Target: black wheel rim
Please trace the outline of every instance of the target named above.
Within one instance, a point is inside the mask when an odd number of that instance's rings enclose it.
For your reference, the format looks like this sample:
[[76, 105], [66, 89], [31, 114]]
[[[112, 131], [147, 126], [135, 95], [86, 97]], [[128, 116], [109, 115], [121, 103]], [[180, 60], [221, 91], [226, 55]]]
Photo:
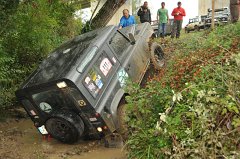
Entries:
[[69, 125], [68, 127], [65, 123], [63, 123], [60, 121], [56, 121], [55, 126], [56, 124], [55, 128], [55, 132], [61, 134], [63, 136], [64, 136], [68, 133], [70, 128], [69, 129]]
[[68, 123], [65, 121], [58, 119], [53, 119], [53, 121], [52, 119], [50, 123], [51, 127], [50, 125], [51, 129], [51, 134], [57, 138], [62, 139], [60, 140], [64, 141], [70, 137], [72, 133], [71, 126], [69, 124], [71, 123]]

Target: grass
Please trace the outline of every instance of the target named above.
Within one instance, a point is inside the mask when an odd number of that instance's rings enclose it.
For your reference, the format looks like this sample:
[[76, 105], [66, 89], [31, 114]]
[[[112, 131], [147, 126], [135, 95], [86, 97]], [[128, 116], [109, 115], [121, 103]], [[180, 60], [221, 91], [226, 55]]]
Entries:
[[240, 135], [239, 131], [240, 121], [240, 78], [239, 74], [240, 66], [240, 22], [217, 28], [213, 31], [193, 32], [189, 34], [182, 34], [180, 39], [171, 40], [170, 38], [162, 39], [157, 39], [154, 41], [165, 45], [164, 51], [171, 58], [167, 61], [167, 65], [152, 78], [145, 88], [140, 88], [136, 86], [130, 87], [128, 91], [130, 95], [128, 98], [128, 116], [127, 120], [131, 134], [127, 143], [129, 154], [129, 158], [239, 158]]

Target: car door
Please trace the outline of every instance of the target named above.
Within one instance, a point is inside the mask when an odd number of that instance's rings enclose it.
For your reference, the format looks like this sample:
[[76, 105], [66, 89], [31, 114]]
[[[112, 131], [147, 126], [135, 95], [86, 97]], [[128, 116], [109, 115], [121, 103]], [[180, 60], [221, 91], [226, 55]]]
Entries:
[[[109, 46], [113, 51], [116, 55], [117, 58], [120, 62], [120, 64], [125, 70], [128, 74], [128, 75], [133, 82], [140, 82], [142, 76], [147, 62], [146, 61], [145, 53], [142, 52], [146, 51], [143, 44], [142, 46], [141, 44], [137, 39], [136, 44], [132, 45], [131, 44], [122, 34], [117, 31], [117, 32], [113, 33], [115, 34], [111, 37], [109, 42]], [[136, 27], [134, 26], [130, 27], [127, 27], [120, 30], [123, 33], [128, 36], [128, 33], [131, 33], [133, 29], [132, 27]]]

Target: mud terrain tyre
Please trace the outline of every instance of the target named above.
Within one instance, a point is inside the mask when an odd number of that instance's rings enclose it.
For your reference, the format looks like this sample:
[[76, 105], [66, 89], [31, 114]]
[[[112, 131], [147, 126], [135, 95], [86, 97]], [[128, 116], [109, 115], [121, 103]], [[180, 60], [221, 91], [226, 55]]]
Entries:
[[84, 124], [82, 120], [79, 116], [74, 113], [70, 111], [64, 111], [55, 112], [50, 119], [47, 120], [45, 125], [47, 130], [52, 137], [64, 143], [66, 143], [70, 144], [78, 141], [79, 137], [80, 138], [84, 131]]
[[128, 134], [128, 126], [125, 120], [126, 114], [126, 106], [127, 105], [123, 104], [119, 106], [117, 110], [118, 126], [117, 132], [122, 136], [123, 140], [127, 140]]
[[165, 55], [162, 48], [159, 44], [155, 43], [152, 43], [151, 47], [150, 48], [151, 59], [153, 64], [155, 68], [155, 69], [159, 70], [162, 69], [162, 68], [165, 64], [165, 57], [164, 57]]
[[196, 31], [200, 31], [200, 28], [196, 25], [195, 27], [194, 25], [194, 30]]

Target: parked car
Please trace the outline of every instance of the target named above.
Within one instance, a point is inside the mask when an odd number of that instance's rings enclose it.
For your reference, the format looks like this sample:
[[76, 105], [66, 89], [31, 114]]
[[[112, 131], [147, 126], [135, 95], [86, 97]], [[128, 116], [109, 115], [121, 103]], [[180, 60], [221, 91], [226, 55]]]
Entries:
[[[172, 35], [171, 34], [173, 25], [174, 19], [169, 19], [169, 22], [166, 27], [166, 36]], [[151, 23], [153, 24], [151, 24], [153, 29], [156, 36], [158, 36], [158, 21], [156, 20]]]
[[38, 130], [43, 134], [49, 134], [54, 138], [65, 143], [72, 143], [83, 137], [100, 138], [106, 135], [115, 132], [120, 132], [124, 129], [123, 120], [124, 101], [125, 95], [124, 87], [127, 79], [137, 83], [141, 82], [150, 63], [149, 41], [153, 33], [153, 30], [148, 22], [143, 24], [135, 25], [118, 30], [116, 26], [110, 26], [106, 27], [80, 35], [65, 43], [53, 51], [39, 66], [22, 85], [19, 90], [16, 91], [16, 95]]
[[201, 19], [201, 21], [204, 25], [206, 18], [208, 18], [208, 15], [201, 15], [200, 17]]
[[[215, 25], [220, 25], [229, 23], [230, 19], [230, 11], [228, 7], [223, 7], [225, 8], [215, 9], [214, 12], [214, 17]], [[212, 9], [208, 9], [208, 18], [206, 18], [205, 23], [205, 27], [208, 28], [211, 26], [212, 18]]]
[[204, 23], [198, 18], [200, 17], [197, 17], [189, 19], [189, 23], [187, 24], [185, 28], [185, 32], [189, 33], [191, 31], [200, 31], [200, 29], [204, 29]]

